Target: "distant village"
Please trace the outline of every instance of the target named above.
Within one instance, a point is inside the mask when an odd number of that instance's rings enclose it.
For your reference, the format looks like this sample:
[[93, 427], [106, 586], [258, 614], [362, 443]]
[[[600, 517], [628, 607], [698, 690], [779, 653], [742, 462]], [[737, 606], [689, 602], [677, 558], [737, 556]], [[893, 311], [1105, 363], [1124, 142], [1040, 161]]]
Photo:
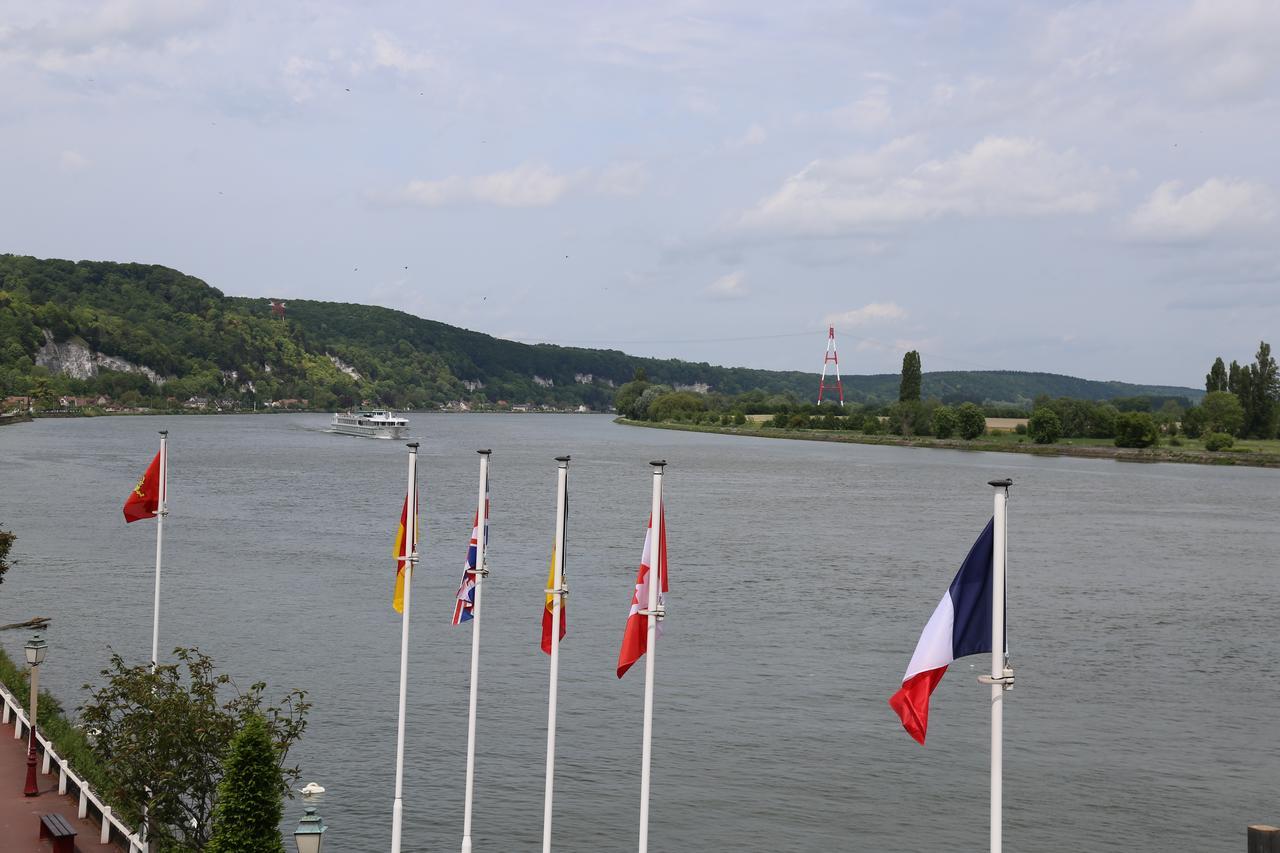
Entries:
[[[6, 396], [0, 404], [0, 415], [27, 414], [42, 417], [69, 417], [99, 414], [145, 414], [184, 411], [194, 413], [242, 413], [288, 411], [297, 412], [315, 411], [307, 399], [289, 398], [250, 404], [231, 398], [192, 396], [185, 400], [169, 397], [164, 408], [125, 405], [105, 395], [87, 396], [58, 396], [40, 403], [30, 395]], [[583, 405], [559, 407], [547, 404], [515, 403], [500, 399], [494, 403], [459, 400], [453, 400], [436, 405], [435, 410], [452, 413], [485, 412], [537, 413], [588, 413], [602, 411]], [[379, 403], [366, 401], [362, 408], [381, 407]]]

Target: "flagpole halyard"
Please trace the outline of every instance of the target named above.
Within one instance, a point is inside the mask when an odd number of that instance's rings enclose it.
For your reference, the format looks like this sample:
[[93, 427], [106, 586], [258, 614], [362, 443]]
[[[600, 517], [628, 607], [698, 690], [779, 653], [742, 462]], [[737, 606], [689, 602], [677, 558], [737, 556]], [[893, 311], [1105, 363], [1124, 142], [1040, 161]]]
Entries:
[[157, 511], [156, 565], [155, 570], [153, 612], [153, 637], [151, 657], [153, 673], [158, 665], [160, 594], [160, 584], [162, 556], [163, 522], [167, 512], [167, 430], [160, 430], [159, 497]]
[[416, 469], [418, 442], [406, 444], [409, 449], [405, 530], [406, 542], [404, 548], [406, 566], [404, 570], [401, 655], [394, 798], [391, 853], [401, 853], [403, 807], [402, 801], [406, 704], [408, 641], [411, 604], [412, 574], [418, 560], [418, 549]]
[[994, 493], [992, 571], [992, 642], [991, 675], [979, 680], [991, 686], [991, 788], [990, 815], [990, 853], [1002, 853], [1002, 777], [1003, 755], [1002, 733], [1004, 693], [1012, 687], [1013, 675], [1006, 661], [1005, 632], [1005, 584], [1007, 537], [1007, 511], [1008, 493], [1012, 480], [990, 480], [989, 485], [996, 489]]
[[471, 853], [472, 845], [471, 836], [478, 687], [478, 664], [480, 637], [481, 602], [483, 581], [488, 572], [486, 555], [488, 507], [488, 472], [491, 450], [477, 450], [480, 457], [479, 492], [476, 519], [476, 550], [475, 565], [470, 571], [474, 579], [472, 614], [472, 648], [465, 801], [464, 812], [464, 833], [461, 846], [461, 853]]
[[665, 460], [650, 462], [653, 469], [650, 526], [651, 539], [648, 584], [648, 599], [645, 612], [647, 623], [646, 648], [646, 673], [642, 746], [642, 772], [638, 852], [647, 853], [651, 780], [652, 721], [657, 635], [657, 625], [661, 615], [659, 600], [663, 574], [666, 570], [663, 558], [662, 488]]
[[548, 718], [547, 752], [544, 802], [543, 853], [550, 853], [552, 820], [557, 698], [558, 656], [564, 587], [563, 568], [564, 564], [567, 492], [567, 474], [570, 457], [566, 455], [555, 459], [558, 463], [557, 505], [553, 565], [553, 583], [546, 593], [552, 597], [552, 617], [550, 641], [550, 672]]

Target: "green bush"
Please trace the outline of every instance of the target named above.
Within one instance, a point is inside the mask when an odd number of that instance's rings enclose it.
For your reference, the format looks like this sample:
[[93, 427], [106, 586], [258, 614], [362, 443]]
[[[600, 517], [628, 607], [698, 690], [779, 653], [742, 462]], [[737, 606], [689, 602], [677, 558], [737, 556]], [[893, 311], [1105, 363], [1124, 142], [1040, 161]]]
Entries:
[[745, 414], [742, 412], [735, 412], [733, 415], [733, 421], [734, 425], [739, 426], [745, 425], [747, 421]]
[[285, 786], [278, 759], [266, 722], [261, 716], [253, 714], [231, 741], [223, 766], [223, 775], [218, 787], [218, 795], [213, 814], [213, 831], [206, 849], [207, 853], [239, 853], [244, 850], [259, 853], [285, 853], [279, 827], [283, 814], [283, 790]]
[[982, 409], [972, 402], [965, 402], [958, 407], [956, 411], [958, 422], [958, 431], [961, 437], [967, 440], [972, 440], [984, 434], [986, 430], [986, 421]]
[[1221, 451], [1233, 447], [1234, 443], [1234, 437], [1226, 433], [1213, 432], [1205, 436], [1203, 440], [1204, 448], [1209, 451]]
[[1015, 425], [1015, 433], [1019, 435], [1026, 435], [1028, 431], [1027, 424], [1023, 423], [1019, 423]]
[[802, 429], [809, 428], [810, 424], [810, 418], [803, 414], [795, 414], [790, 416], [787, 422], [787, 428], [792, 429]]
[[934, 411], [932, 424], [933, 432], [936, 437], [944, 439], [951, 438], [959, 428], [959, 420], [955, 410], [951, 406], [941, 405]]
[[1118, 415], [1115, 422], [1116, 434], [1114, 440], [1115, 446], [1129, 448], [1143, 448], [1153, 446], [1158, 443], [1158, 431], [1154, 420], [1148, 412], [1125, 412]]
[[880, 434], [883, 430], [883, 426], [878, 416], [872, 415], [868, 415], [863, 419], [862, 426], [863, 434], [872, 435]]
[[791, 416], [785, 412], [778, 412], [773, 418], [770, 423], [771, 427], [782, 429], [787, 427]]
[[1041, 408], [1035, 410], [1029, 419], [1026, 432], [1036, 444], [1053, 444], [1061, 437], [1061, 423], [1057, 415], [1050, 408]]

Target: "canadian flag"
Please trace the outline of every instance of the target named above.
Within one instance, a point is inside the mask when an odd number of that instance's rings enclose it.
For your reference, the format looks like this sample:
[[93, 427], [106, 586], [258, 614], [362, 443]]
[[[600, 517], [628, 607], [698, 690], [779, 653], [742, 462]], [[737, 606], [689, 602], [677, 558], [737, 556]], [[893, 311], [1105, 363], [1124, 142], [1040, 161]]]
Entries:
[[[647, 652], [647, 636], [648, 618], [643, 612], [648, 607], [650, 592], [649, 586], [653, 561], [653, 524], [650, 516], [643, 551], [618, 660], [617, 674], [620, 679], [633, 664]], [[667, 537], [665, 527], [665, 508], [660, 511], [659, 534], [659, 565], [660, 585], [658, 591], [658, 604], [660, 608], [664, 606], [668, 585], [667, 556]], [[658, 636], [662, 631], [662, 622], [658, 621], [656, 628]]]

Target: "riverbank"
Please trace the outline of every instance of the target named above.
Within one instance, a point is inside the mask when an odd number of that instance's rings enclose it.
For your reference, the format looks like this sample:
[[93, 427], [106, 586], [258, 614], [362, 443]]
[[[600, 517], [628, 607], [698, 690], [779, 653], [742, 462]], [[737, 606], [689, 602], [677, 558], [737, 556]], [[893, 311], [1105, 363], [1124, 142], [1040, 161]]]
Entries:
[[28, 422], [32, 421], [32, 416], [24, 412], [17, 412], [8, 414], [0, 414], [0, 426], [12, 424]]
[[1065, 456], [1135, 462], [1168, 462], [1172, 463], [1280, 468], [1280, 452], [1247, 448], [1217, 452], [1187, 447], [1162, 446], [1138, 449], [1099, 444], [1079, 444], [1061, 443], [1042, 445], [1003, 436], [986, 436], [973, 440], [871, 435], [854, 432], [806, 429], [781, 429], [759, 425], [727, 426], [683, 423], [638, 421], [616, 417], [615, 423], [631, 426], [753, 437], [974, 451], [1020, 453], [1041, 456]]

